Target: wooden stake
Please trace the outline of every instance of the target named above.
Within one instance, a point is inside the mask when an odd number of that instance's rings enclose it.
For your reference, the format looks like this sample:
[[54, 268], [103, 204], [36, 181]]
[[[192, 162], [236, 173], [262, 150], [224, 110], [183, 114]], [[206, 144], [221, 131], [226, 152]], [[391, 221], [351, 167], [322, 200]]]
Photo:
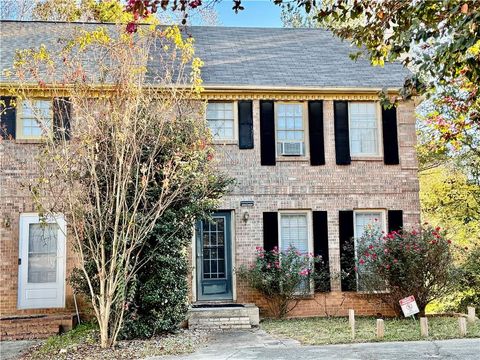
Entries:
[[355, 337], [355, 318], [354, 311], [353, 309], [349, 309], [349, 324], [351, 328], [352, 335], [352, 339], [356, 338]]
[[384, 336], [385, 329], [384, 326], [384, 320], [382, 319], [377, 319], [376, 326], [376, 334], [377, 338], [383, 338]]
[[464, 317], [460, 317], [458, 318], [459, 322], [459, 328], [460, 336], [465, 336], [467, 333], [467, 326], [466, 319]]
[[474, 323], [476, 319], [475, 308], [476, 307], [467, 307], [468, 317], [467, 316], [469, 324], [470, 323]]
[[420, 328], [421, 336], [426, 337], [428, 337], [428, 321], [426, 317], [421, 317], [420, 320]]

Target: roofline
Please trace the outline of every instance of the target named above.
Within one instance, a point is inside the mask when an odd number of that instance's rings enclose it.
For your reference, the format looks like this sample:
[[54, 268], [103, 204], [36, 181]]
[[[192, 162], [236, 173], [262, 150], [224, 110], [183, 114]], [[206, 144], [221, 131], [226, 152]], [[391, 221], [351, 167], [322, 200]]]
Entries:
[[[266, 92], [271, 91], [275, 92], [300, 93], [367, 93], [377, 93], [382, 91], [386, 91], [390, 93], [397, 93], [400, 91], [400, 87], [390, 87], [386, 88], [374, 87], [320, 87], [296, 86], [244, 85], [207, 85], [203, 84], [204, 91], [213, 92], [236, 92], [240, 91], [259, 92]], [[59, 90], [65, 90], [72, 86], [66, 85], [60, 86], [56, 84], [46, 84], [41, 87], [36, 83], [29, 83], [20, 85], [24, 88], [28, 89]], [[8, 90], [12, 88], [18, 88], [20, 83], [14, 82], [0, 82], [0, 90]], [[112, 88], [112, 85], [106, 84], [99, 84], [91, 86], [98, 90], [108, 90]], [[149, 86], [160, 89], [163, 87], [152, 85]]]
[[[176, 26], [183, 29], [194, 28], [213, 28], [236, 29], [244, 30], [249, 29], [255, 30], [256, 29], [274, 30], [297, 31], [320, 31], [332, 33], [329, 29], [318, 28], [302, 28], [280, 27], [272, 27], [250, 26], [226, 26], [204, 25], [193, 25], [185, 24], [187, 25], [177, 24], [165, 24], [143, 23], [139, 23], [138, 26], [149, 26], [153, 25], [163, 27]], [[24, 20], [4, 19], [0, 19], [0, 23], [35, 23], [58, 24], [87, 25], [124, 25], [128, 22], [102, 22], [94, 21], [90, 22], [86, 21], [65, 21], [43, 20]]]

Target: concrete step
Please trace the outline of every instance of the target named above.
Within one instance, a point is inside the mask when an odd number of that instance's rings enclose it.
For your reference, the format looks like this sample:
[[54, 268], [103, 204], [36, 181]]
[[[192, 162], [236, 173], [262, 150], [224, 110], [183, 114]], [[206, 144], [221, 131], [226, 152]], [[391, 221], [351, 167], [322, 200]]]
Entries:
[[259, 309], [253, 304], [220, 304], [204, 304], [191, 306], [188, 313], [188, 327], [192, 329], [248, 329], [259, 324]]

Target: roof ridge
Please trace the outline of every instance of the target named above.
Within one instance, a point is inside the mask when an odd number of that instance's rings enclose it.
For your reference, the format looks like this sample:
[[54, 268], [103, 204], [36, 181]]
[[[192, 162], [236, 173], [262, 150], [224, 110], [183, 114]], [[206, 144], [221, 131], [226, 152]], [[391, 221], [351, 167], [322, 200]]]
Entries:
[[[232, 29], [249, 30], [253, 29], [272, 30], [276, 30], [297, 31], [301, 30], [306, 31], [319, 31], [330, 32], [329, 30], [320, 28], [302, 28], [280, 27], [266, 27], [256, 26], [252, 27], [232, 26], [226, 26], [218, 25], [220, 26], [210, 25], [197, 25], [165, 24], [161, 24], [157, 26], [169, 26], [176, 25], [182, 28], [202, 28], [209, 29], [207, 28], [216, 29]], [[127, 24], [125, 23], [106, 22], [92, 21], [67, 21], [45, 20], [24, 20], [4, 19], [0, 19], [0, 23], [12, 23], [23, 24], [34, 23], [57, 24], [66, 24], [103, 25], [112, 25]], [[153, 24], [150, 23], [142, 23], [138, 25], [143, 25], [148, 26]]]

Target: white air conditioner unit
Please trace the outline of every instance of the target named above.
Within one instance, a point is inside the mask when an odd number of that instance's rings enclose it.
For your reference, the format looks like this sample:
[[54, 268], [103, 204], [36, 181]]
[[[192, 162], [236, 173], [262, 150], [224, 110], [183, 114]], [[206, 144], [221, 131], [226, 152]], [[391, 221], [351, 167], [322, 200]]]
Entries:
[[278, 142], [278, 147], [279, 155], [286, 156], [300, 156], [304, 154], [304, 143], [302, 142]]

